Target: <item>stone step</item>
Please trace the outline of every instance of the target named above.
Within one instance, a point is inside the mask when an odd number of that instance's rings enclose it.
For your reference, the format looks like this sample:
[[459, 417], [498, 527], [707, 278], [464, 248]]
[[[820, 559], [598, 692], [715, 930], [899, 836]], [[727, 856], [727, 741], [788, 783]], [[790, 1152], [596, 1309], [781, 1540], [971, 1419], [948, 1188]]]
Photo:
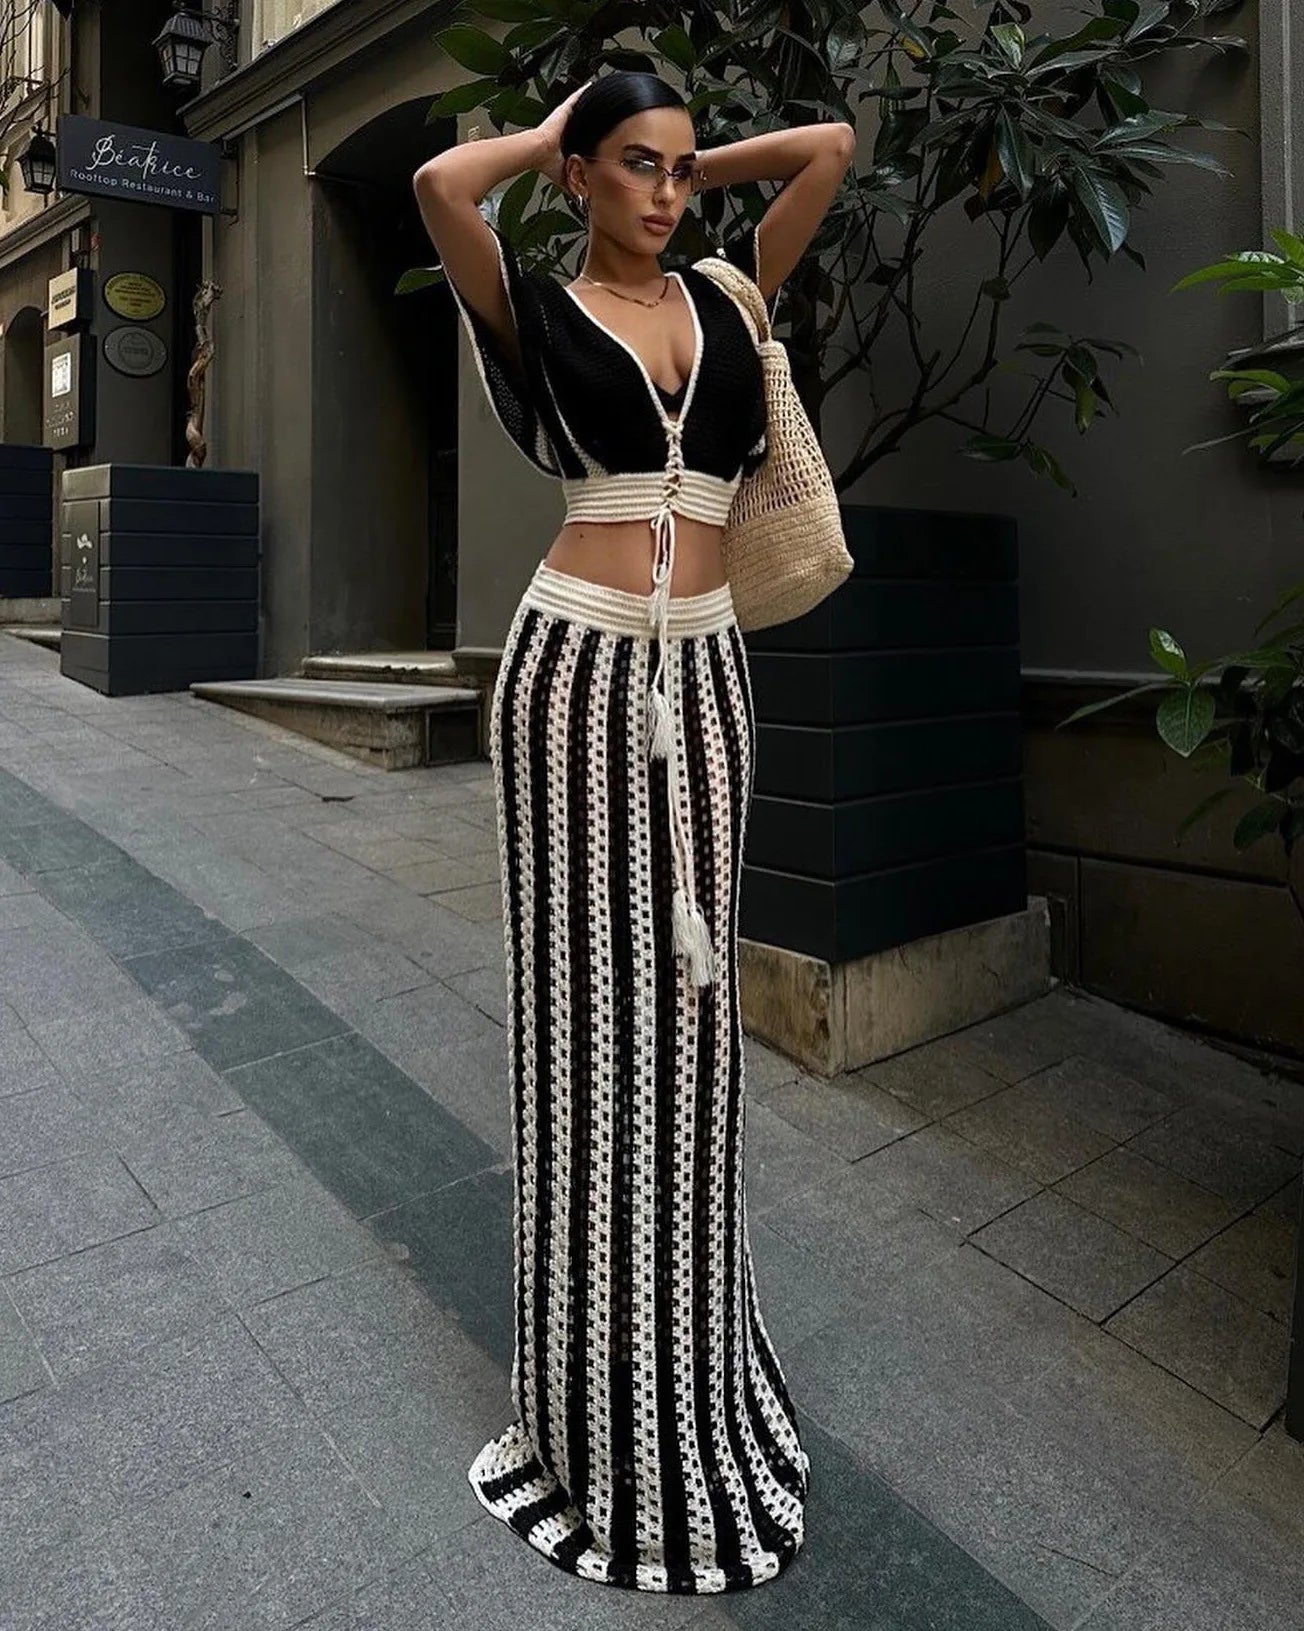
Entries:
[[8, 634], [52, 650], [59, 650], [61, 641], [61, 627], [57, 625], [49, 625], [14, 623], [0, 624], [0, 633]]
[[367, 651], [312, 655], [301, 660], [300, 671], [304, 677], [326, 680], [357, 680], [424, 685], [466, 685], [466, 680], [459, 673], [452, 653], [447, 651], [410, 650], [406, 651]]
[[359, 760], [389, 770], [465, 761], [488, 756], [483, 737], [481, 692], [473, 687], [330, 680], [286, 676], [252, 680], [193, 682], [188, 688], [196, 696], [245, 711], [335, 748]]

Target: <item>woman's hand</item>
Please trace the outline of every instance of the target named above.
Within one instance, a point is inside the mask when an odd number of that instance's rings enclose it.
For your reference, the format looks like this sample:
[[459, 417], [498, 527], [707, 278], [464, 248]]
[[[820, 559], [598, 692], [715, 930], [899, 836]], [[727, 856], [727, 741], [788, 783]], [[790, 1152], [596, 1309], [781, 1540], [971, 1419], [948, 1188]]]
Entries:
[[573, 92], [535, 128], [543, 147], [543, 155], [536, 167], [541, 174], [561, 189], [563, 185], [562, 177], [563, 159], [560, 150], [561, 139], [572, 105], [597, 76], [593, 76]]

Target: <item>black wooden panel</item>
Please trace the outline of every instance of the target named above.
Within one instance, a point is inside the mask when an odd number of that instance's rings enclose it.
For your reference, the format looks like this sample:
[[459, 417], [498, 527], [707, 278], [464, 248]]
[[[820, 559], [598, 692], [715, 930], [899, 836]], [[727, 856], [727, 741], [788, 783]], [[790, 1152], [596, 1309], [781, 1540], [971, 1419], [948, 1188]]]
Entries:
[[0, 442], [0, 598], [45, 598], [52, 594], [53, 562], [52, 535], [54, 515], [53, 452], [44, 446]]
[[914, 791], [828, 805], [769, 797], [753, 798], [744, 857], [746, 864], [783, 870], [802, 875], [839, 880], [915, 861], [1023, 842], [1025, 827], [1021, 779], [1010, 782]]
[[63, 526], [68, 564], [63, 583], [61, 671], [111, 694], [180, 689], [199, 679], [250, 678], [258, 671], [259, 517], [257, 472], [109, 464], [67, 472], [63, 485]]
[[6, 469], [0, 464], [0, 514], [7, 514], [9, 507], [8, 500], [14, 495], [33, 495], [45, 497], [47, 514], [53, 498], [53, 475], [49, 465], [25, 464]]
[[[256, 566], [151, 567], [141, 568], [112, 567], [103, 565], [103, 538], [101, 534], [100, 598], [124, 602], [217, 601], [257, 600], [258, 574]], [[66, 564], [61, 570], [61, 593], [70, 594], [71, 566]]]
[[52, 571], [48, 562], [42, 567], [34, 569], [10, 568], [3, 564], [3, 552], [0, 552], [0, 597], [17, 599], [28, 598], [49, 598], [52, 593]]
[[11, 442], [0, 442], [0, 484], [8, 473], [35, 470], [53, 474], [53, 451], [43, 445]]
[[757, 720], [772, 723], [841, 726], [866, 722], [1017, 710], [1020, 678], [1018, 649], [1012, 648], [970, 648], [885, 654], [841, 653], [832, 655], [760, 653], [748, 658]]
[[61, 656], [79, 669], [126, 680], [149, 677], [154, 671], [189, 675], [187, 681], [218, 676], [212, 670], [244, 665], [244, 672], [236, 677], [250, 677], [256, 658], [257, 635], [249, 633], [176, 633], [110, 637], [96, 632], [64, 629], [61, 636]]
[[62, 474], [63, 499], [112, 499], [116, 510], [121, 500], [147, 500], [192, 503], [202, 494], [203, 502], [240, 506], [256, 505], [258, 498], [258, 471], [211, 468], [105, 463], [67, 470]]
[[[181, 533], [131, 533], [112, 528], [100, 532], [100, 557], [103, 564], [118, 567], [226, 567], [255, 566], [259, 558], [259, 538], [256, 533], [226, 534], [219, 533], [191, 536]], [[66, 547], [71, 544], [71, 536], [66, 530], [62, 535]]]
[[1022, 724], [1018, 713], [995, 713], [933, 720], [908, 720], [848, 726], [832, 731], [824, 727], [760, 723], [757, 728], [756, 794], [807, 798], [824, 803], [902, 789], [1008, 778], [1022, 773]]
[[745, 865], [740, 899], [739, 931], [742, 936], [838, 963], [958, 927], [1023, 910], [1027, 903], [1025, 849], [1021, 846], [953, 856], [834, 882]]
[[989, 581], [1012, 580], [1018, 578], [1017, 527], [1013, 517], [998, 514], [875, 505], [844, 504], [841, 508], [844, 536], [856, 564], [851, 577], [893, 577]]
[[[189, 667], [173, 670], [148, 667], [142, 671], [116, 669], [110, 674], [61, 659], [61, 673], [107, 696], [117, 696], [187, 691], [190, 685], [197, 677]], [[243, 679], [251, 677], [249, 661], [242, 659], [228, 664], [214, 663], [206, 665], [202, 678], [212, 680]]]
[[44, 573], [48, 582], [51, 571], [52, 551], [48, 533], [40, 542], [22, 543], [6, 543], [0, 550], [0, 558], [6, 570]]
[[[217, 503], [195, 499], [161, 500], [115, 499], [100, 499], [100, 534], [110, 531], [140, 533], [185, 532], [193, 534], [252, 534], [258, 529], [258, 504]], [[65, 491], [64, 503], [88, 501], [75, 499]]]
[[889, 581], [851, 578], [804, 616], [767, 628], [749, 631], [744, 638], [750, 654], [765, 651], [796, 651], [897, 650], [914, 647], [995, 646], [1016, 644], [1019, 638], [1017, 585], [1010, 583], [955, 582], [943, 579]]
[[[196, 601], [170, 600], [163, 602], [100, 599], [96, 629], [88, 631], [104, 635], [127, 636], [205, 632], [249, 633], [257, 630], [258, 607], [255, 600], [246, 598], [234, 600], [213, 599]], [[61, 601], [63, 629], [80, 629], [70, 618], [70, 598]]]

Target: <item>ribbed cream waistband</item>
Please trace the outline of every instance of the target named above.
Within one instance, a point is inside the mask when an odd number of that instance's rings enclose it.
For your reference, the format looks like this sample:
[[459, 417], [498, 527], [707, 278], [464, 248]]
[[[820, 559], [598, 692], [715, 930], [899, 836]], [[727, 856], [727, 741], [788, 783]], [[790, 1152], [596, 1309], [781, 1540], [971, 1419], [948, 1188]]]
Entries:
[[[552, 567], [541, 560], [525, 592], [525, 601], [536, 608], [611, 632], [653, 638], [656, 632], [650, 616], [650, 597], [593, 582]], [[668, 604], [667, 636], [671, 638], [719, 632], [737, 620], [728, 583], [698, 594], [671, 597]]]

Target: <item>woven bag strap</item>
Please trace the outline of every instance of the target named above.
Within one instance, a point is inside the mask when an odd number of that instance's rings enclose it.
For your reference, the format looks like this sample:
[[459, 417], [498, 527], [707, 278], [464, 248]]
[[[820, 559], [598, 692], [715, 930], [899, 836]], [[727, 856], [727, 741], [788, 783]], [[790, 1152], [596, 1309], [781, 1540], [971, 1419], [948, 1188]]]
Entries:
[[703, 257], [693, 264], [694, 268], [718, 283], [742, 307], [756, 335], [758, 344], [771, 340], [771, 329], [765, 299], [759, 287], [751, 277], [721, 255]]

